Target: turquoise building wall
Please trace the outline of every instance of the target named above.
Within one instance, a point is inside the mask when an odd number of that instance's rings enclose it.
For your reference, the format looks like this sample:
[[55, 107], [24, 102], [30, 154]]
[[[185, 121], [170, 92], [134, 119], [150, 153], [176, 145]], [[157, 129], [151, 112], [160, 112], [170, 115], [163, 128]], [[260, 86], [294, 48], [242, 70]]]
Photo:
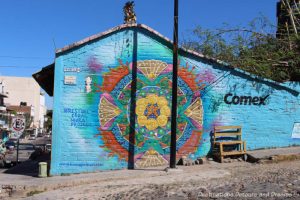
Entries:
[[[94, 171], [127, 168], [129, 153], [129, 138], [132, 68], [135, 61], [137, 65], [137, 82], [135, 123], [134, 127], [135, 131], [134, 158], [135, 166], [140, 168], [167, 164], [169, 159], [170, 121], [172, 70], [172, 47], [170, 43], [156, 34], [142, 27], [131, 27], [118, 30], [78, 46], [57, 54], [55, 65], [54, 104], [51, 174], [90, 172]], [[254, 149], [300, 145], [300, 138], [292, 138], [294, 123], [300, 122], [299, 92], [300, 88], [299, 83], [288, 83], [284, 85], [255, 77], [251, 75], [189, 52], [181, 51], [178, 84], [179, 88], [178, 101], [177, 157], [184, 156], [195, 158], [207, 155], [210, 150], [210, 134], [214, 125], [242, 125], [243, 139], [247, 141], [247, 149]]]

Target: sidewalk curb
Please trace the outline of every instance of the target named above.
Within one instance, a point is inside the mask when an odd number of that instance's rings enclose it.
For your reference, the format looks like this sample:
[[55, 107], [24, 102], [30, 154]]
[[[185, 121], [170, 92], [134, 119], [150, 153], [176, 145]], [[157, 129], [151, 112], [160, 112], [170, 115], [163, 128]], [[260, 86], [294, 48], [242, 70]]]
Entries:
[[265, 164], [272, 163], [276, 163], [286, 161], [300, 160], [300, 154], [286, 154], [284, 155], [276, 155], [272, 156], [267, 159], [262, 159], [257, 162], [259, 163]]
[[[36, 184], [32, 185], [23, 185], [25, 184], [19, 185], [10, 184], [4, 185], [6, 184], [0, 185], [1, 194], [0, 192], [0, 199], [4, 198], [15, 199], [29, 197], [39, 193], [55, 190], [60, 189], [71, 187], [74, 187], [83, 185], [94, 184], [102, 182], [117, 180], [121, 180], [125, 177], [115, 177], [111, 178], [103, 177], [104, 178], [99, 177], [95, 178], [94, 176], [91, 176], [87, 178], [83, 178], [79, 179], [78, 177], [71, 180], [70, 179], [64, 180], [59, 183], [53, 182], [53, 183], [45, 181], [45, 184], [37, 185]], [[51, 179], [51, 177], [47, 177], [49, 178], [37, 178], [40, 179]], [[167, 173], [165, 171], [161, 171], [162, 175]], [[140, 176], [136, 175], [138, 176], [133, 176], [130, 178], [137, 178]], [[96, 172], [95, 175], [100, 175], [98, 174], [103, 172]], [[160, 176], [160, 174], [156, 174], [158, 175], [151, 175], [154, 176]], [[88, 173], [91, 174], [95, 174], [93, 173]], [[76, 175], [78, 174], [73, 174]]]
[[263, 164], [276, 163], [286, 161], [300, 160], [300, 153], [298, 154], [292, 154], [274, 155], [262, 158], [257, 158], [249, 154], [247, 154], [248, 158], [247, 161], [251, 163], [258, 163]]

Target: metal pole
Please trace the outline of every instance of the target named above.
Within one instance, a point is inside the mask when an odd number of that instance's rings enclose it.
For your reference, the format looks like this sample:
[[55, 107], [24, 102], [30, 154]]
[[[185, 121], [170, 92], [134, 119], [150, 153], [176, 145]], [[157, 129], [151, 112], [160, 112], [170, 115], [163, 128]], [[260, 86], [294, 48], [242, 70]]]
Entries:
[[133, 57], [132, 74], [131, 93], [130, 113], [130, 124], [129, 143], [129, 149], [128, 154], [129, 152], [128, 159], [128, 169], [134, 169], [134, 161], [135, 143], [135, 125], [136, 121], [135, 117], [136, 117], [135, 113], [136, 107], [136, 100], [137, 80], [137, 51], [138, 45], [137, 34], [137, 30], [134, 30], [133, 39]]
[[173, 66], [172, 87], [172, 103], [171, 132], [171, 136], [170, 155], [170, 168], [176, 168], [176, 139], [177, 119], [177, 88], [178, 68], [178, 0], [174, 0], [174, 29], [173, 38], [174, 42], [173, 47]]
[[19, 139], [18, 137], [17, 144], [17, 150], [16, 161], [16, 165], [18, 165], [19, 153]]

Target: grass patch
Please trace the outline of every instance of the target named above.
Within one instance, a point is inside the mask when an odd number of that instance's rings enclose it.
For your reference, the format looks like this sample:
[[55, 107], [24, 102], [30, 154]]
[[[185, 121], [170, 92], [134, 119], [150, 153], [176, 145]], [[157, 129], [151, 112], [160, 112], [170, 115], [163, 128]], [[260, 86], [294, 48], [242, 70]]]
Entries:
[[29, 197], [37, 194], [39, 194], [45, 191], [41, 190], [43, 191], [35, 190], [33, 191], [31, 191], [26, 194], [28, 198]]

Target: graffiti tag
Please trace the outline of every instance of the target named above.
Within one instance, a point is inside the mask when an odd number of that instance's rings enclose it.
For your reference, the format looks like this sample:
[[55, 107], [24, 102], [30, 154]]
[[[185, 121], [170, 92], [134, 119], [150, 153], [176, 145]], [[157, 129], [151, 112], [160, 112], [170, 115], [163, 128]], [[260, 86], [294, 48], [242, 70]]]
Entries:
[[264, 96], [266, 97], [262, 97], [254, 96], [256, 97], [246, 96], [238, 96], [231, 94], [233, 93], [229, 93], [224, 96], [224, 101], [226, 104], [241, 105], [258, 105], [258, 106], [262, 105], [266, 105], [266, 101], [269, 96], [270, 95]]

